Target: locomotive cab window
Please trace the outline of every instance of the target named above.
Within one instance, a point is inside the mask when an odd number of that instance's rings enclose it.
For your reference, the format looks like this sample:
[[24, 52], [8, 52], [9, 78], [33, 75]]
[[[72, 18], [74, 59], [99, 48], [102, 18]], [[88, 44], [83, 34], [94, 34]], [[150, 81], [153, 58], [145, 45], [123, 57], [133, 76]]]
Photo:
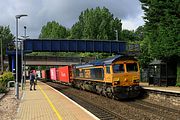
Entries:
[[124, 64], [114, 64], [113, 67], [113, 73], [123, 73], [124, 71]]
[[110, 66], [108, 64], [106, 67], [106, 73], [109, 74], [110, 74]]
[[137, 72], [138, 70], [138, 68], [137, 63], [128, 63], [126, 64], [127, 72]]

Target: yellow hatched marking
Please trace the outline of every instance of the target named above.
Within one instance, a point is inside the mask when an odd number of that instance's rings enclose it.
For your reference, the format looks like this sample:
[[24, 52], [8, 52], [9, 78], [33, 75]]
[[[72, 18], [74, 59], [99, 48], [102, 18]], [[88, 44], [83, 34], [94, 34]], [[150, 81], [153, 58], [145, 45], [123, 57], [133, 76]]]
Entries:
[[45, 97], [51, 107], [56, 114], [58, 118], [58, 120], [62, 120], [62, 118], [57, 110], [49, 98], [40, 86], [38, 85], [39, 88]]

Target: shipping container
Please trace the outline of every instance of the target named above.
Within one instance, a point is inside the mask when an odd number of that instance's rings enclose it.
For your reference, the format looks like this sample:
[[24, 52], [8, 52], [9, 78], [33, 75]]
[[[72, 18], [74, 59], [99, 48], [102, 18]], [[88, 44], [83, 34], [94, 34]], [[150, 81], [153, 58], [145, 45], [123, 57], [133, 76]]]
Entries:
[[58, 75], [57, 73], [58, 77], [58, 80], [62, 82], [69, 83], [70, 81], [70, 67], [68, 66], [64, 66], [66, 67], [59, 67], [57, 71], [58, 71]]
[[46, 75], [46, 79], [49, 80], [50, 80], [50, 70], [47, 70], [45, 71]]
[[45, 70], [43, 70], [41, 71], [42, 77], [42, 79], [45, 79], [46, 78], [46, 74]]
[[57, 80], [56, 69], [57, 68], [50, 68], [50, 79], [53, 80]]

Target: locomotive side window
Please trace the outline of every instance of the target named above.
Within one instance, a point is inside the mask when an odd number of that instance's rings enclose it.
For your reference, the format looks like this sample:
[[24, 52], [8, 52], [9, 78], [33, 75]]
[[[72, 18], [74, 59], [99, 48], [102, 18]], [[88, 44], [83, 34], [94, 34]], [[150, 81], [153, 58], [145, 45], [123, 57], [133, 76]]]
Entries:
[[81, 78], [85, 77], [85, 70], [83, 68], [80, 72], [80, 76]]
[[110, 66], [108, 64], [106, 67], [106, 73], [109, 74], [110, 74]]
[[114, 64], [113, 67], [113, 73], [123, 73], [124, 71], [124, 64]]
[[76, 69], [75, 72], [75, 76], [80, 77], [80, 73], [79, 69]]
[[92, 69], [91, 70], [91, 78], [94, 79], [98, 79], [103, 80], [104, 78], [104, 72], [103, 68], [94, 68]]
[[138, 70], [138, 68], [137, 63], [128, 63], [126, 64], [127, 72], [137, 72]]

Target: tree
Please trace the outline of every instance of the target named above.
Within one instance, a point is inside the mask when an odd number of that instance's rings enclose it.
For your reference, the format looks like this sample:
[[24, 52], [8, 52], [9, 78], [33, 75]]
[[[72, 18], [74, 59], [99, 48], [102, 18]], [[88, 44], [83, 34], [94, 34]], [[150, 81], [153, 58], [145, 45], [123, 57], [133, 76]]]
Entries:
[[2, 45], [3, 43], [2, 47], [3, 45], [3, 55], [5, 55], [5, 52], [8, 44], [11, 43], [14, 38], [15, 38], [11, 32], [9, 26], [0, 26], [0, 40], [2, 40]]
[[55, 39], [66, 38], [69, 33], [68, 29], [67, 31], [66, 28], [55, 21], [51, 21], [53, 22], [48, 22], [47, 24], [42, 27], [41, 32], [39, 36], [39, 38], [48, 38]]
[[71, 38], [76, 39], [99, 39], [97, 40], [103, 39], [110, 40], [114, 40], [116, 39], [116, 35], [115, 30], [117, 30], [119, 35], [119, 39], [120, 39], [120, 35], [122, 27], [121, 19], [120, 21], [118, 18], [114, 18], [112, 13], [110, 13], [108, 9], [104, 7], [102, 9], [99, 7], [95, 8], [97, 9], [87, 9], [81, 13], [79, 17], [79, 21], [72, 26], [71, 33]]
[[142, 3], [142, 9], [143, 9], [145, 13], [145, 18], [144, 16], [145, 22], [145, 28], [146, 34], [148, 37], [150, 45], [149, 50], [150, 54], [152, 57], [153, 58], [158, 58], [163, 59], [170, 58], [174, 56], [180, 56], [180, 46], [179, 48], [180, 42], [180, 33], [179, 35], [180, 27], [180, 5], [178, 0], [140, 0]]
[[[3, 66], [4, 68], [3, 62], [2, 62], [4, 57], [3, 57], [5, 54], [6, 49], [8, 44], [12, 42], [11, 41], [15, 38], [14, 37], [11, 33], [10, 28], [9, 30], [9, 26], [5, 26], [4, 28], [4, 26], [0, 26], [0, 39], [1, 43], [0, 41], [2, 47], [1, 50], [1, 59], [2, 57], [1, 62], [1, 71], [3, 71]], [[12, 44], [13, 46], [15, 45], [13, 44]]]
[[124, 29], [125, 30], [122, 30], [121, 34], [121, 38], [125, 41], [130, 42], [131, 40], [131, 42], [139, 40], [138, 39], [138, 38], [134, 31], [132, 31]]
[[172, 65], [177, 63], [177, 81], [180, 85], [180, 71], [179, 67], [180, 61], [179, 63], [180, 57], [180, 33], [179, 35], [180, 27], [180, 4], [179, 0], [140, 0], [142, 4], [142, 9], [143, 9], [145, 13], [145, 18], [144, 16], [145, 22], [145, 35], [147, 39], [148, 46], [147, 47], [149, 48], [144, 48], [146, 53], [150, 55], [149, 59], [150, 58], [152, 58], [163, 59], [169, 61], [173, 61]]
[[138, 41], [142, 41], [144, 39], [145, 35], [145, 33], [144, 26], [139, 26], [135, 31], [136, 38]]

